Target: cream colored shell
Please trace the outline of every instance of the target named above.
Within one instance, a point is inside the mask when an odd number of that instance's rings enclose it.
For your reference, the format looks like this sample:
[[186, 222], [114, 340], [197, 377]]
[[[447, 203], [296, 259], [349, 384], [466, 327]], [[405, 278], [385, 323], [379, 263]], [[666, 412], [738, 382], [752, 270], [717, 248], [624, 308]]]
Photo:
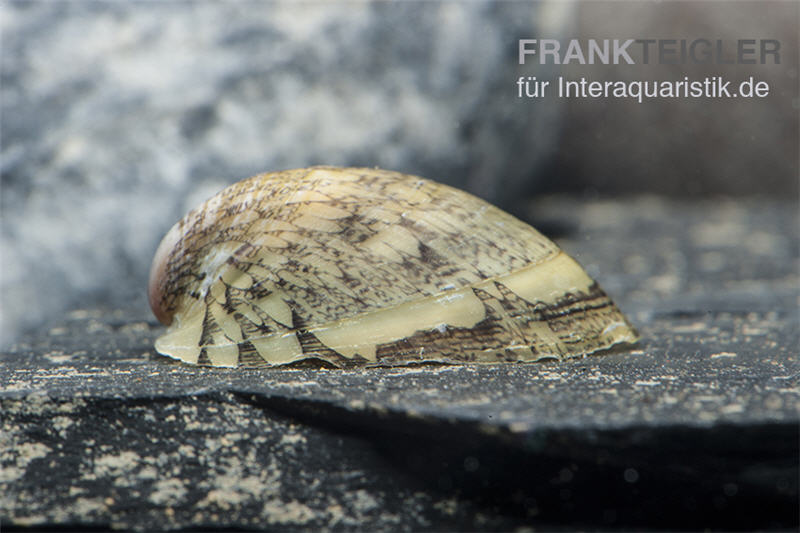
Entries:
[[259, 175], [226, 188], [180, 220], [164, 238], [152, 263], [149, 293], [155, 316], [170, 327], [155, 343], [157, 352], [193, 364], [233, 367], [283, 365], [315, 358], [342, 367], [361, 365], [401, 365], [420, 362], [489, 363], [579, 356], [638, 339], [634, 329], [601, 289], [574, 260], [530, 226], [499, 209], [463, 191], [422, 178], [377, 169], [314, 167]]

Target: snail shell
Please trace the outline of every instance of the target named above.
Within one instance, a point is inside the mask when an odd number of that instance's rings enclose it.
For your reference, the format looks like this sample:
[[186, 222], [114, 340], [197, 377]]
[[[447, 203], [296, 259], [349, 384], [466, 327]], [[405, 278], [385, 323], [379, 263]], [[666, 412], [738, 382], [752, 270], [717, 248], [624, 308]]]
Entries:
[[154, 314], [169, 328], [154, 344], [159, 353], [193, 364], [231, 367], [284, 365], [307, 359], [318, 359], [340, 367], [407, 364], [420, 362], [489, 363], [579, 356], [638, 339], [635, 330], [603, 291], [576, 262], [536, 230], [507, 213], [463, 191], [415, 176], [368, 168], [315, 167], [259, 175], [230, 186], [189, 213], [167, 233], [156, 252], [150, 273], [149, 298]]

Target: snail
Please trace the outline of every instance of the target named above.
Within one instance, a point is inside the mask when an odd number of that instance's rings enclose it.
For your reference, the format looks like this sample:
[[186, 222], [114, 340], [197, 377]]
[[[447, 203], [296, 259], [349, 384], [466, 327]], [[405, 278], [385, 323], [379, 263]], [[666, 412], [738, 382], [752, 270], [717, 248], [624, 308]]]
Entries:
[[258, 175], [229, 186], [192, 211], [170, 229], [158, 247], [151, 267], [148, 291], [151, 309], [168, 330], [155, 341], [156, 352], [191, 364], [226, 367], [256, 367], [285, 365], [313, 359], [338, 367], [406, 365], [416, 363], [495, 363], [581, 356], [638, 340], [635, 329], [599, 286], [572, 258], [532, 227], [496, 207], [464, 191], [423, 178], [385, 170], [320, 166]]

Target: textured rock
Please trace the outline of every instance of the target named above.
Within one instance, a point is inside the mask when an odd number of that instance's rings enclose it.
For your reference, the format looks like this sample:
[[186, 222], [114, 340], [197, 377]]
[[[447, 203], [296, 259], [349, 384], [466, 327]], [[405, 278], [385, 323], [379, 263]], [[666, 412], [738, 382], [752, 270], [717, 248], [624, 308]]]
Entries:
[[5, 2], [2, 7], [2, 184], [2, 293], [5, 304], [0, 333], [6, 344], [23, 327], [31, 328], [69, 308], [91, 304], [122, 305], [141, 296], [153, 251], [161, 235], [188, 210], [228, 184], [260, 172], [320, 164], [379, 166], [459, 185], [504, 204], [534, 183], [537, 168], [553, 144], [558, 105], [522, 105], [512, 96], [517, 75], [516, 38], [541, 30], [558, 36], [570, 8], [518, 3], [365, 3], [342, 5], [323, 3], [182, 3], [148, 4]]
[[634, 350], [576, 360], [528, 365], [420, 367], [339, 371], [314, 369], [229, 370], [187, 367], [154, 355], [151, 344], [159, 329], [143, 310], [73, 312], [67, 321], [5, 351], [0, 397], [3, 418], [0, 492], [3, 524], [145, 529], [244, 527], [275, 529], [507, 530], [519, 527], [594, 527], [764, 529], [797, 527], [800, 388], [796, 206], [774, 202], [686, 204], [646, 198], [628, 202], [582, 202], [550, 197], [532, 207], [543, 224], [573, 237], [558, 240], [564, 249], [578, 256], [638, 324], [643, 340]]

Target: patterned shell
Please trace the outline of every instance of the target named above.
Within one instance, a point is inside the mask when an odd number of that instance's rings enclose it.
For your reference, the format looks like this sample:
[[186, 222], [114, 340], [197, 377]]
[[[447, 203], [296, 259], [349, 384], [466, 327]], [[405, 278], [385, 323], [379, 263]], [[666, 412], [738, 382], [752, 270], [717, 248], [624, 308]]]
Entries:
[[463, 363], [493, 363], [579, 356], [638, 339], [635, 330], [603, 291], [576, 262], [536, 230], [503, 211], [463, 191], [415, 176], [368, 168], [314, 167], [259, 175], [230, 186], [188, 214], [169, 231], [156, 252], [150, 276], [149, 297], [154, 313], [169, 328], [155, 343], [157, 352], [192, 364], [233, 367], [284, 365], [315, 358], [339, 367], [403, 365], [422, 362]]

